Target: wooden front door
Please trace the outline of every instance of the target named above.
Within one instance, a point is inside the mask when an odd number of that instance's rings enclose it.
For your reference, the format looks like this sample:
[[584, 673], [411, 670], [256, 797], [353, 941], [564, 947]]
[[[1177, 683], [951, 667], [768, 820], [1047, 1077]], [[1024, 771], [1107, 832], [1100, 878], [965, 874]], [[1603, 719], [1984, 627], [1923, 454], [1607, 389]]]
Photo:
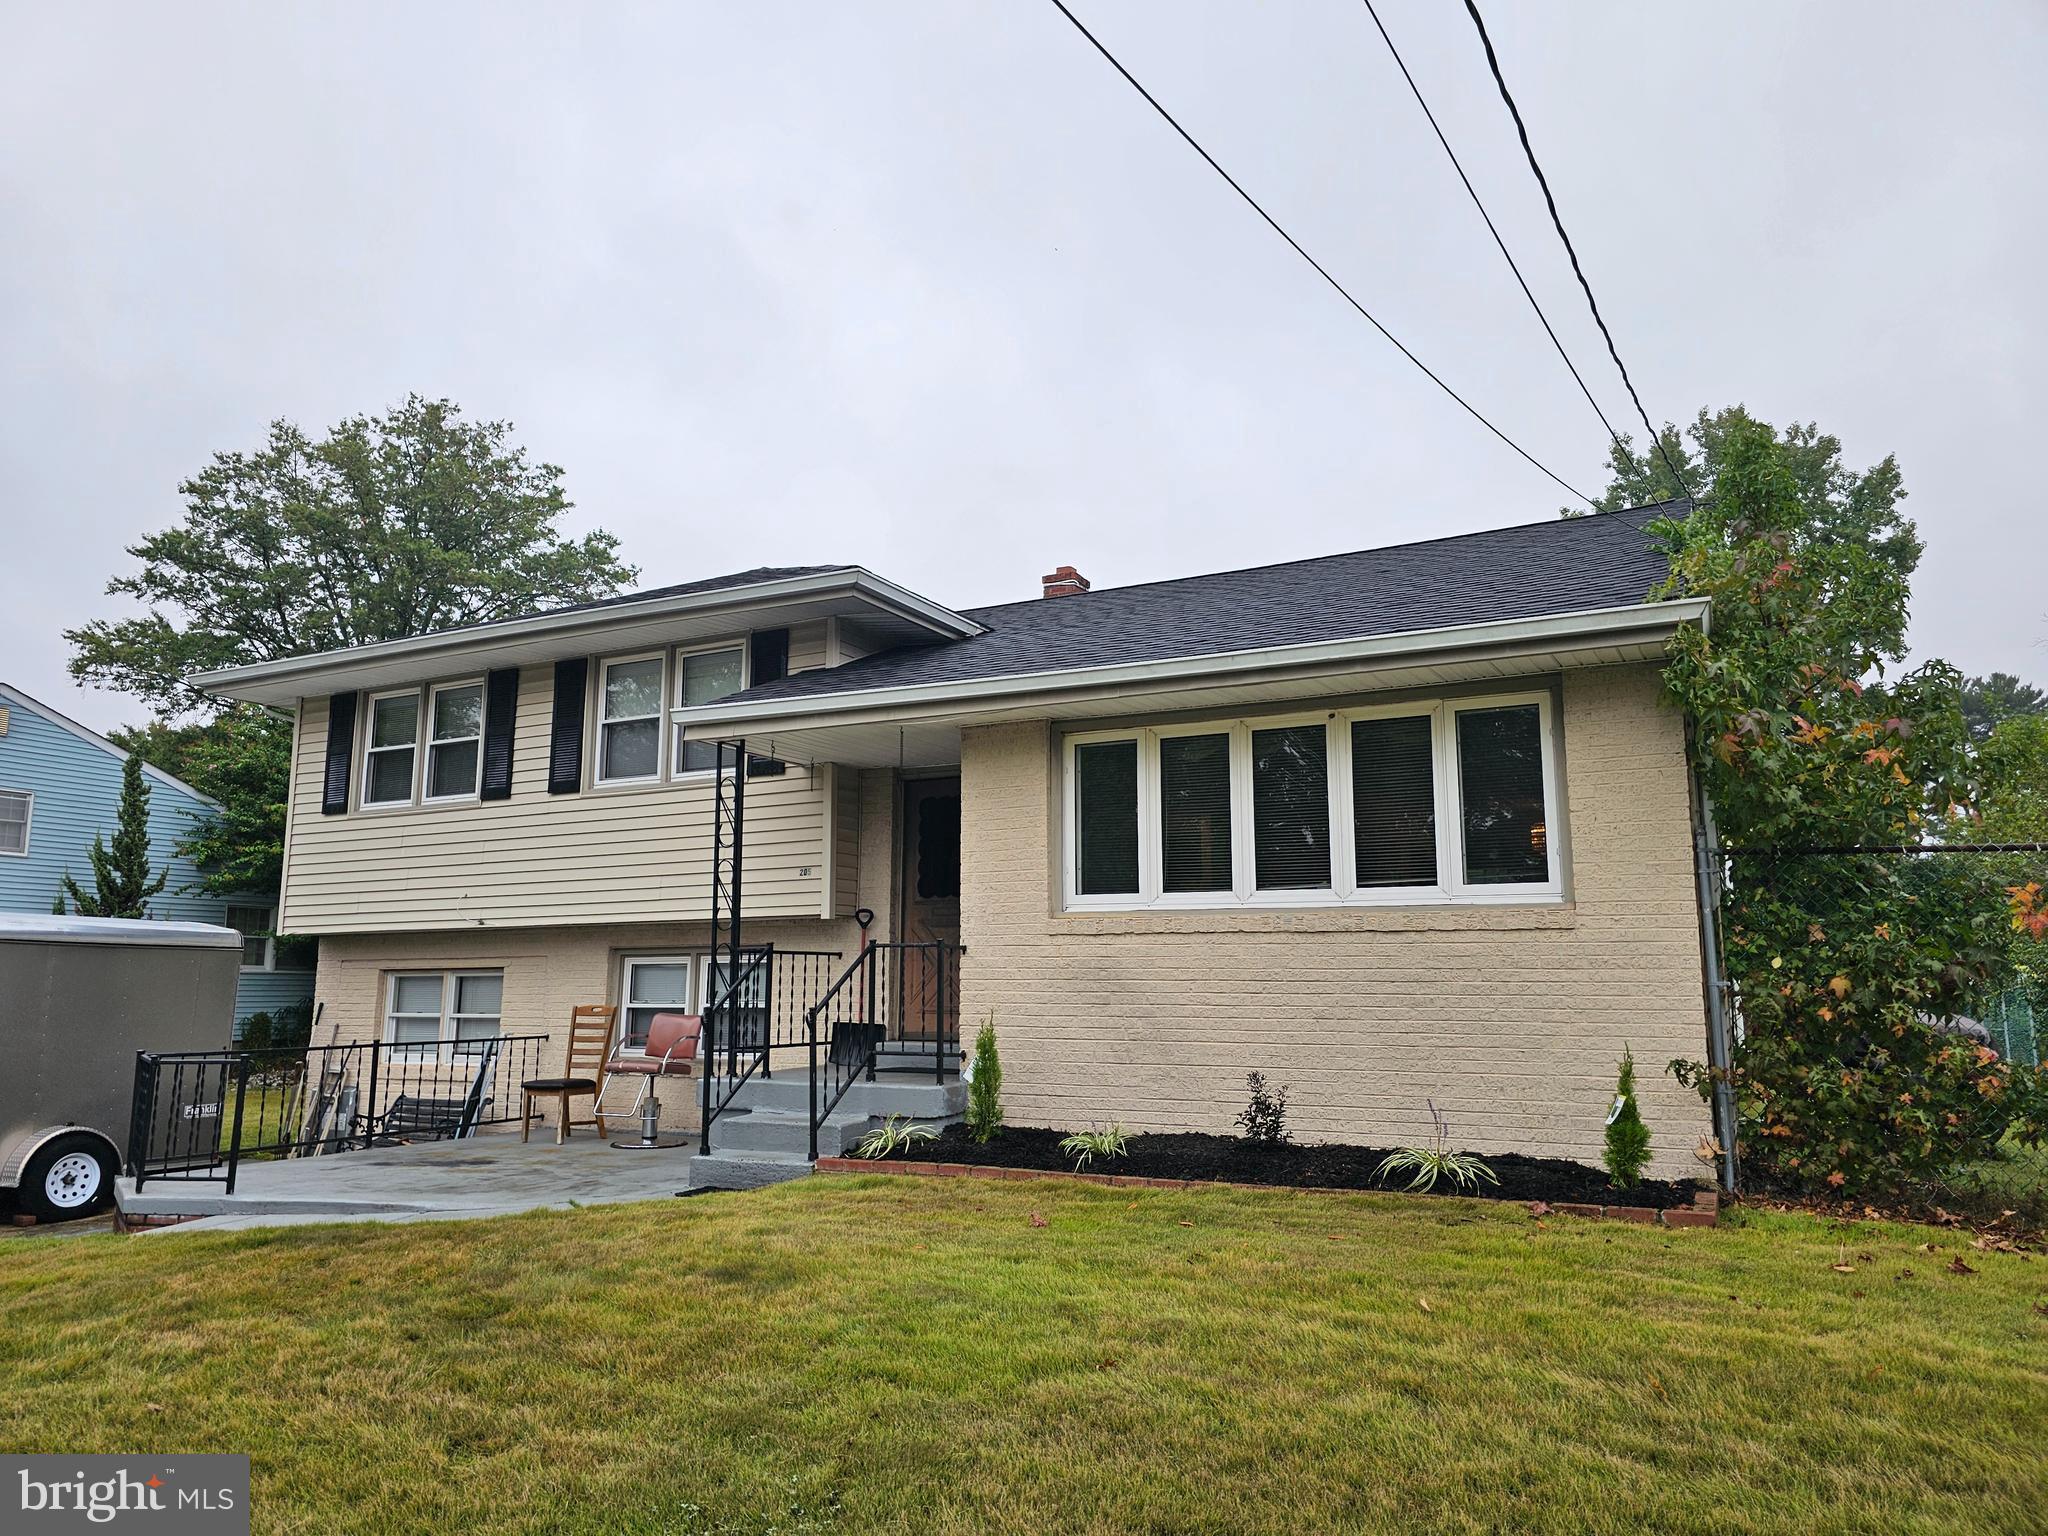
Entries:
[[[908, 943], [958, 945], [960, 935], [961, 788], [959, 778], [907, 780], [903, 786], [902, 855], [903, 920], [901, 938]], [[898, 1027], [903, 1037], [931, 1039], [942, 1027], [949, 1038], [956, 1030], [957, 964], [950, 953], [942, 959], [908, 955], [902, 972]]]

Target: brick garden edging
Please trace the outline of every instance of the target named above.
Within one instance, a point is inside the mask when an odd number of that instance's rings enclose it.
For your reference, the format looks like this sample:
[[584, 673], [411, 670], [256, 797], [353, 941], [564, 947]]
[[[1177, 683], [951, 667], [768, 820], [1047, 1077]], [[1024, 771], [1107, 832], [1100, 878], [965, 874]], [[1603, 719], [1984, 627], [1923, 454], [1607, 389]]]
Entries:
[[[819, 1157], [815, 1166], [820, 1173], [871, 1173], [934, 1177], [972, 1177], [1003, 1180], [1065, 1179], [1107, 1187], [1135, 1187], [1180, 1190], [1229, 1189], [1272, 1193], [1361, 1194], [1373, 1191], [1250, 1184], [1216, 1180], [1192, 1180], [910, 1160]], [[1559, 1214], [1679, 1227], [1712, 1227], [1718, 1224], [1718, 1192], [1704, 1189], [1696, 1194], [1692, 1206], [1660, 1210], [1644, 1207], [1523, 1202], [1535, 1214]]]

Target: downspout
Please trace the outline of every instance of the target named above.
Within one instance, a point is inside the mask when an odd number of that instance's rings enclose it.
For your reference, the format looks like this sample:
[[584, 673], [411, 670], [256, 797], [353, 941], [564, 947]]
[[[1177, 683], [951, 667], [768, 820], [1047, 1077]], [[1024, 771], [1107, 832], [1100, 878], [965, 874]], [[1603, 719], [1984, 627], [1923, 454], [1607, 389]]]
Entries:
[[1729, 988], [1722, 972], [1719, 921], [1720, 882], [1716, 873], [1721, 857], [1711, 806], [1694, 768], [1688, 763], [1688, 783], [1694, 846], [1696, 893], [1708, 1029], [1707, 1042], [1712, 1089], [1711, 1101], [1714, 1132], [1720, 1147], [1718, 1182], [1723, 1193], [1734, 1194], [1738, 1187], [1737, 1128], [1736, 1098], [1732, 1080], [1732, 1044], [1728, 1010]]

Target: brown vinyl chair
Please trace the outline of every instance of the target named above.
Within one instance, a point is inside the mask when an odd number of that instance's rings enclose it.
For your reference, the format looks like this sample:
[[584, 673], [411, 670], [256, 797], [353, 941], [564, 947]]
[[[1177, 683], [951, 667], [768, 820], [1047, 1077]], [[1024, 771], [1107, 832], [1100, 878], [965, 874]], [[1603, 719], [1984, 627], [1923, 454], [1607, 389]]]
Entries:
[[577, 1005], [573, 1008], [564, 1074], [560, 1077], [531, 1079], [522, 1083], [522, 1142], [529, 1138], [535, 1099], [553, 1097], [557, 1102], [557, 1145], [570, 1135], [572, 1102], [577, 1095], [589, 1095], [592, 1099], [592, 1119], [575, 1123], [594, 1124], [601, 1138], [606, 1133], [600, 1092], [601, 1074], [607, 1062], [618, 1009], [610, 1005]]
[[646, 1043], [636, 1052], [621, 1038], [606, 1064], [597, 1099], [601, 1104], [604, 1090], [617, 1074], [639, 1076], [643, 1081], [625, 1118], [637, 1115], [643, 1102], [661, 1075], [693, 1076], [700, 1051], [702, 1024], [701, 1016], [662, 1012], [650, 1018]]

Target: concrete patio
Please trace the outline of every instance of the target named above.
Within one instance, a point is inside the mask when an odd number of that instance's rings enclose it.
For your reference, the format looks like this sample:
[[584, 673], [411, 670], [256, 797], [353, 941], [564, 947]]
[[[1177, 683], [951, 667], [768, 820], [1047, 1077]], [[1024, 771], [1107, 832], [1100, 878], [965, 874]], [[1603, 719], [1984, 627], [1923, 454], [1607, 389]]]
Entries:
[[139, 1192], [130, 1178], [117, 1180], [116, 1203], [125, 1219], [195, 1218], [156, 1231], [237, 1229], [325, 1221], [410, 1221], [469, 1218], [544, 1209], [671, 1198], [687, 1189], [694, 1143], [658, 1152], [617, 1149], [588, 1133], [557, 1146], [551, 1139], [522, 1143], [515, 1134], [497, 1133], [459, 1141], [441, 1141], [304, 1158], [242, 1162], [232, 1196], [217, 1183], [151, 1178]]

